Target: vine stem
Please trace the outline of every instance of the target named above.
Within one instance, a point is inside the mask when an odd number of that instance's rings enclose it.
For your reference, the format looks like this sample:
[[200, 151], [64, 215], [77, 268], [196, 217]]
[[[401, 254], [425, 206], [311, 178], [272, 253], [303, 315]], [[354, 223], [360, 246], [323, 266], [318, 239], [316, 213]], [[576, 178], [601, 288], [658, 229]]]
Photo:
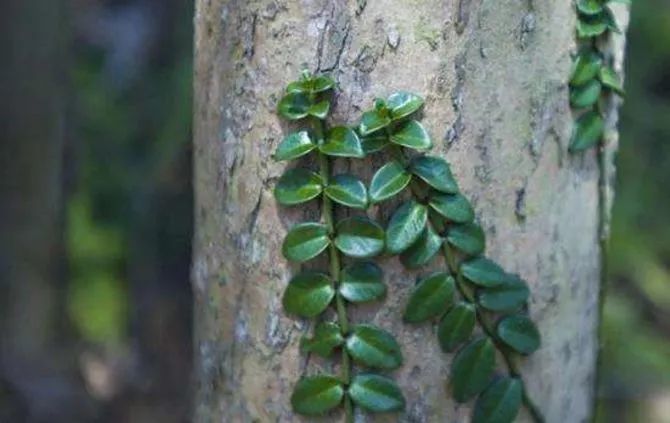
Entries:
[[[330, 275], [335, 285], [336, 293], [336, 310], [341, 333], [344, 338], [349, 333], [349, 327], [345, 301], [338, 289], [340, 282], [341, 262], [340, 253], [332, 242], [329, 247], [329, 261]], [[334, 209], [333, 204], [330, 198], [324, 194], [322, 197], [322, 217], [325, 224], [331, 237], [335, 235]], [[320, 173], [324, 186], [328, 185], [330, 177], [330, 170], [331, 166], [330, 159], [326, 154], [318, 153]], [[351, 361], [346, 349], [342, 349], [342, 358], [340, 374], [340, 378], [345, 385], [349, 385], [350, 381]], [[344, 400], [345, 420], [346, 423], [353, 423], [353, 406], [349, 397], [345, 396]], [[324, 126], [322, 121], [317, 118], [313, 118], [313, 125], [319, 142], [323, 141]]]

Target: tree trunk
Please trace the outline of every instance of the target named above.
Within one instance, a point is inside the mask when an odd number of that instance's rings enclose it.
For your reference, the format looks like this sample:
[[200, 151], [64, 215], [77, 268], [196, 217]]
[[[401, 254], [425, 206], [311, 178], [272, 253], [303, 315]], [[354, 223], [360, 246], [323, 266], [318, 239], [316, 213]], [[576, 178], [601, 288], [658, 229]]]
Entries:
[[[372, 107], [375, 96], [384, 97], [396, 90], [408, 90], [426, 97], [423, 120], [436, 145], [431, 153], [447, 157], [465, 195], [471, 199], [487, 235], [487, 254], [529, 282], [531, 289], [530, 313], [543, 335], [542, 348], [521, 365], [528, 388], [549, 422], [583, 422], [591, 417], [594, 395], [601, 266], [600, 232], [606, 228], [611, 198], [611, 155], [616, 146], [616, 103], [609, 104], [605, 159], [599, 162], [597, 148], [575, 156], [567, 153], [573, 118], [568, 101], [568, 81], [574, 50], [576, 13], [571, 2], [461, 0], [447, 1], [253, 1], [199, 0], [196, 7], [195, 136], [195, 235], [193, 277], [195, 299], [196, 422], [303, 421], [292, 413], [289, 401], [292, 387], [300, 375], [329, 364], [299, 353], [299, 339], [310, 330], [309, 324], [284, 314], [281, 296], [293, 269], [281, 255], [281, 242], [289, 226], [315, 215], [317, 209], [277, 207], [271, 190], [286, 166], [270, 157], [287, 130], [276, 113], [276, 104], [287, 82], [296, 79], [303, 65], [316, 72], [330, 72], [339, 83], [334, 118], [354, 124], [361, 111]], [[374, 306], [349, 307], [352, 321], [371, 321], [398, 336], [406, 362], [393, 375], [407, 398], [407, 409], [399, 416], [380, 416], [376, 421], [436, 422], [469, 420], [469, 405], [459, 406], [450, 399], [446, 381], [452, 355], [442, 354], [429, 326], [407, 326], [400, 318], [417, 273], [405, 271], [395, 258], [383, 261], [389, 292], [385, 301]], [[624, 36], [617, 36], [608, 47], [620, 71]], [[370, 177], [369, 165], [355, 164], [354, 174]], [[616, 7], [620, 24], [626, 20], [626, 10]]]

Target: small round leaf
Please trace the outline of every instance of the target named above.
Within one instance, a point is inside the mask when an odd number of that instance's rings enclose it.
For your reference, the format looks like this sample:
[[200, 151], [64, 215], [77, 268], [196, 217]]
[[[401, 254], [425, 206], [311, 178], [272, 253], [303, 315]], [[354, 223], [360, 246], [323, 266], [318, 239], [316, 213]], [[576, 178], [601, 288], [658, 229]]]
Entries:
[[307, 222], [296, 225], [291, 228], [284, 241], [282, 247], [282, 251], [285, 257], [291, 261], [302, 262], [307, 261], [315, 257], [325, 250], [330, 243], [327, 227], [323, 224], [311, 222]]
[[604, 12], [594, 15], [581, 15], [577, 21], [577, 34], [579, 38], [587, 38], [596, 37], [603, 34], [608, 28], [607, 22]]
[[570, 81], [570, 86], [582, 86], [596, 77], [602, 64], [602, 57], [596, 52], [589, 50], [582, 52], [576, 57]]
[[316, 117], [319, 119], [325, 119], [328, 114], [330, 107], [330, 103], [327, 99], [320, 102], [315, 104], [314, 104], [309, 107], [307, 111], [309, 115]]
[[424, 101], [420, 96], [412, 93], [401, 91], [402, 92], [397, 92], [389, 96], [386, 102], [386, 106], [390, 111], [393, 120], [399, 120], [415, 112], [423, 105]]
[[482, 391], [490, 383], [495, 367], [495, 349], [493, 344], [489, 338], [480, 338], [471, 342], [458, 352], [452, 363], [451, 374], [451, 382], [454, 399], [458, 402], [466, 402]]
[[600, 97], [602, 86], [598, 79], [592, 79], [591, 81], [581, 86], [571, 88], [570, 93], [570, 103], [573, 108], [585, 108], [594, 105]]
[[317, 174], [309, 170], [302, 168], [294, 168], [286, 171], [280, 178], [274, 190], [275, 197], [280, 204], [285, 205], [294, 205], [303, 203], [319, 196], [323, 189], [321, 177]]
[[343, 386], [339, 379], [331, 375], [318, 375], [304, 377], [298, 381], [291, 397], [291, 403], [295, 412], [305, 415], [319, 415], [324, 414], [338, 406], [342, 401], [345, 391]]
[[443, 239], [436, 233], [430, 225], [428, 224], [417, 241], [401, 254], [400, 259], [404, 266], [411, 269], [421, 267], [425, 265], [436, 255], [443, 243]]
[[410, 167], [410, 171], [436, 190], [446, 193], [455, 194], [459, 192], [457, 184], [452, 174], [448, 163], [444, 160], [438, 157], [432, 156], [421, 156], [412, 160]]
[[614, 69], [608, 66], [602, 66], [599, 71], [599, 79], [605, 87], [612, 90], [618, 94], [622, 96], [624, 95], [623, 87], [619, 77]]
[[438, 339], [441, 347], [444, 352], [451, 352], [462, 343], [468, 340], [471, 336], [475, 325], [476, 317], [475, 306], [470, 303], [460, 302], [450, 309], [450, 310], [441, 320], [438, 327]]
[[371, 203], [375, 204], [392, 197], [403, 190], [409, 183], [412, 177], [410, 173], [406, 171], [402, 164], [396, 161], [391, 161], [379, 169], [374, 175], [370, 184], [369, 193]]
[[587, 15], [595, 15], [600, 13], [603, 9], [603, 0], [577, 0], [577, 7], [580, 12]]
[[463, 253], [469, 256], [475, 256], [480, 254], [484, 251], [485, 245], [485, 236], [481, 227], [474, 223], [468, 223], [466, 224], [461, 224], [453, 225], [449, 228], [446, 239], [448, 243]]
[[481, 306], [489, 310], [498, 312], [515, 310], [521, 307], [528, 300], [529, 294], [529, 290], [527, 284], [516, 275], [508, 275], [510, 276], [499, 285], [493, 287], [481, 289], [478, 293], [478, 301]]
[[308, 318], [317, 316], [325, 310], [333, 299], [335, 292], [332, 282], [326, 274], [310, 271], [305, 271], [293, 277], [286, 288], [282, 301], [285, 310], [288, 313]]
[[413, 200], [404, 203], [395, 211], [390, 220], [386, 230], [386, 247], [388, 252], [392, 254], [398, 254], [409, 248], [412, 244], [418, 240], [426, 226], [428, 214], [426, 206], [422, 205]]
[[463, 262], [460, 267], [461, 274], [469, 281], [479, 286], [486, 287], [493, 287], [501, 284], [508, 280], [509, 276], [501, 267], [491, 260], [483, 257], [479, 257]]
[[347, 207], [363, 209], [367, 208], [368, 202], [366, 185], [364, 183], [352, 175], [348, 174], [341, 174], [333, 177], [324, 191], [326, 195], [334, 201]]
[[335, 246], [344, 254], [351, 257], [363, 258], [367, 258], [375, 256], [382, 252], [384, 248], [384, 230], [380, 225], [366, 217], [356, 216], [340, 221], [336, 227], [337, 235], [334, 241]]
[[460, 194], [447, 194], [435, 193], [430, 196], [429, 203], [430, 207], [433, 209], [443, 217], [452, 222], [459, 223], [469, 223], [473, 221], [474, 217], [474, 210], [467, 198]]
[[363, 261], [365, 262], [357, 262], [343, 269], [339, 286], [339, 292], [345, 299], [351, 302], [364, 302], [376, 300], [384, 296], [386, 292], [386, 287], [383, 281], [383, 274], [381, 268], [372, 262]]
[[604, 129], [604, 121], [596, 110], [585, 113], [579, 117], [574, 124], [572, 137], [569, 148], [570, 152], [577, 152], [582, 151], [596, 145], [603, 135]]
[[539, 348], [541, 341], [539, 331], [533, 322], [526, 315], [514, 315], [503, 318], [497, 326], [496, 332], [500, 339], [509, 346], [520, 353], [525, 354], [531, 354]]
[[377, 109], [369, 111], [363, 113], [359, 127], [359, 131], [362, 136], [366, 136], [386, 127], [391, 123], [391, 119], [386, 111]]
[[522, 401], [522, 383], [519, 379], [507, 377], [503, 377], [493, 382], [482, 394], [477, 400], [474, 408], [473, 423], [510, 423], [514, 421], [520, 409]]
[[359, 324], [354, 327], [351, 333], [346, 340], [345, 348], [353, 359], [357, 362], [367, 367], [383, 369], [394, 369], [399, 367], [402, 363], [402, 356], [399, 345], [392, 334], [373, 325], [367, 324]]
[[322, 153], [330, 156], [345, 157], [361, 158], [365, 155], [359, 138], [356, 133], [352, 129], [342, 126], [332, 128], [328, 131], [324, 144], [319, 145], [319, 149]]
[[424, 127], [418, 121], [413, 120], [403, 124], [395, 133], [393, 133], [390, 138], [391, 142], [409, 148], [417, 150], [426, 150], [432, 148], [432, 142], [428, 133]]
[[362, 408], [372, 412], [389, 412], [402, 410], [405, 406], [405, 400], [400, 389], [391, 379], [381, 376], [373, 374], [359, 374], [354, 377], [348, 390], [348, 394], [354, 403]]
[[330, 356], [335, 348], [339, 347], [344, 343], [344, 339], [341, 333], [341, 329], [338, 324], [331, 322], [323, 322], [318, 324], [314, 330], [314, 335], [310, 338], [303, 338], [301, 341], [301, 347], [304, 352], [312, 352], [318, 355], [326, 358]]
[[318, 146], [314, 143], [313, 143], [307, 131], [300, 131], [291, 134], [284, 138], [278, 147], [274, 155], [274, 159], [279, 161], [296, 159], [310, 152]]
[[382, 131], [363, 137], [360, 137], [361, 141], [362, 147], [366, 155], [374, 153], [382, 150], [389, 145], [389, 139], [387, 134]]
[[413, 323], [419, 323], [440, 315], [446, 311], [452, 305], [455, 286], [454, 280], [448, 273], [442, 272], [436, 272], [420, 280], [410, 296], [403, 317], [406, 322]]
[[278, 113], [282, 116], [290, 120], [297, 120], [306, 117], [311, 104], [307, 95], [299, 92], [290, 92], [281, 99], [278, 105]]

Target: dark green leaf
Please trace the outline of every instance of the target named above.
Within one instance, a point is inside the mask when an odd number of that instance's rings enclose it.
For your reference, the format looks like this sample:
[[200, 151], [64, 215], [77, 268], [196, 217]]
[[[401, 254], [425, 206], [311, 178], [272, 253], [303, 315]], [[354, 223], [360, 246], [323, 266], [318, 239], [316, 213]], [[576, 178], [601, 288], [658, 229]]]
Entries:
[[404, 320], [411, 323], [419, 323], [440, 315], [449, 309], [452, 304], [454, 291], [455, 287], [454, 280], [448, 273], [442, 272], [436, 272], [420, 280], [414, 289], [410, 297], [403, 316]]
[[367, 208], [368, 203], [367, 192], [365, 184], [352, 175], [348, 174], [341, 174], [333, 177], [324, 191], [326, 195], [334, 201], [347, 207], [363, 209]]
[[294, 168], [286, 171], [279, 180], [274, 191], [275, 197], [278, 202], [283, 205], [293, 205], [306, 202], [320, 195], [323, 189], [321, 177], [317, 174], [309, 170], [302, 168]]
[[386, 247], [388, 252], [392, 254], [399, 254], [411, 246], [420, 236], [426, 226], [428, 213], [426, 207], [413, 200], [411, 200], [402, 204], [393, 214], [388, 224], [386, 231]]
[[330, 322], [322, 322], [317, 325], [312, 338], [303, 338], [301, 341], [301, 346], [304, 352], [312, 352], [318, 355], [326, 358], [330, 356], [335, 348], [339, 347], [344, 343], [344, 339], [341, 333], [341, 329], [338, 324]]
[[395, 195], [404, 189], [408, 185], [411, 180], [411, 175], [398, 161], [392, 161], [379, 168], [372, 179], [369, 190], [369, 194], [371, 203], [375, 204], [387, 199]]
[[503, 318], [498, 325], [496, 330], [497, 334], [502, 341], [509, 346], [520, 353], [525, 354], [531, 354], [539, 348], [541, 342], [539, 332], [534, 323], [526, 315], [514, 315]]
[[409, 148], [417, 150], [426, 150], [432, 148], [432, 143], [429, 135], [423, 126], [419, 122], [412, 120], [400, 126], [398, 130], [390, 136], [391, 142]]
[[480, 254], [484, 251], [485, 245], [485, 236], [481, 227], [474, 223], [469, 223], [465, 224], [459, 224], [450, 226], [446, 238], [448, 243], [463, 253], [470, 256], [475, 256]]
[[596, 52], [589, 50], [580, 53], [575, 60], [574, 66], [570, 82], [571, 86], [582, 86], [596, 77], [602, 64], [602, 57]]
[[294, 410], [298, 413], [305, 415], [318, 415], [323, 414], [336, 407], [341, 403], [344, 396], [345, 391], [339, 379], [330, 375], [318, 375], [305, 377], [299, 380], [294, 389], [291, 399], [291, 403]]
[[522, 400], [522, 383], [519, 379], [507, 377], [503, 377], [493, 382], [482, 394], [477, 400], [475, 404], [473, 419], [473, 423], [512, 423], [515, 419], [520, 409]]
[[612, 90], [618, 94], [622, 96], [624, 95], [624, 90], [618, 75], [614, 69], [608, 66], [602, 66], [599, 71], [599, 78], [603, 85], [608, 88]]
[[498, 265], [494, 262], [484, 257], [479, 257], [463, 262], [460, 267], [460, 271], [463, 276], [474, 284], [484, 287], [491, 287], [499, 285], [509, 279], [509, 275]]
[[380, 151], [389, 145], [388, 135], [385, 132], [381, 131], [364, 137], [360, 137], [361, 141], [362, 147], [366, 155], [374, 153]]
[[573, 108], [585, 108], [594, 105], [598, 100], [601, 94], [602, 86], [598, 79], [593, 79], [582, 86], [572, 87], [570, 91], [570, 103]]
[[319, 146], [319, 150], [326, 155], [342, 157], [348, 157], [361, 158], [365, 156], [360, 140], [357, 135], [352, 129], [342, 126], [338, 126], [329, 130], [326, 137], [325, 143]]
[[308, 96], [303, 93], [297, 92], [292, 92], [285, 95], [280, 101], [278, 105], [278, 113], [282, 116], [290, 120], [297, 120], [306, 117], [311, 104], [310, 103]]
[[442, 245], [443, 241], [441, 237], [434, 231], [430, 225], [428, 224], [416, 242], [403, 252], [400, 259], [406, 268], [416, 268], [426, 265], [436, 254]]
[[572, 137], [569, 149], [572, 152], [577, 152], [582, 151], [596, 145], [603, 135], [604, 129], [604, 121], [596, 110], [585, 113], [579, 117], [574, 124]]
[[324, 224], [308, 222], [296, 225], [289, 231], [283, 243], [282, 250], [285, 257], [291, 261], [302, 262], [307, 261], [315, 257], [326, 249], [330, 243], [327, 227]]
[[441, 347], [444, 352], [451, 352], [462, 343], [468, 340], [471, 336], [475, 325], [476, 317], [475, 306], [470, 303], [460, 302], [450, 309], [450, 310], [441, 320], [438, 327], [438, 339]]
[[352, 257], [363, 258], [372, 257], [382, 252], [384, 248], [384, 230], [380, 225], [366, 217], [356, 216], [340, 221], [337, 225], [337, 235], [334, 241], [337, 248], [344, 254]]
[[391, 118], [385, 110], [372, 110], [363, 113], [359, 127], [359, 131], [362, 136], [366, 136], [386, 127], [391, 123]]
[[312, 116], [316, 117], [320, 119], [325, 119], [329, 111], [330, 105], [330, 101], [326, 100], [321, 101], [321, 102], [311, 105], [308, 110], [308, 114]]
[[331, 89], [335, 86], [335, 81], [331, 78], [327, 76], [323, 75], [319, 75], [312, 78], [311, 90], [315, 93], [319, 93]]
[[478, 301], [481, 306], [489, 310], [498, 312], [503, 311], [512, 311], [518, 309], [528, 300], [529, 294], [529, 289], [525, 282], [515, 275], [509, 275], [509, 277], [497, 286], [480, 290], [478, 294]]
[[339, 291], [344, 298], [351, 302], [364, 302], [376, 300], [384, 296], [386, 292], [386, 287], [383, 282], [383, 274], [381, 269], [375, 264], [371, 262], [356, 262], [343, 270], [339, 287]]
[[276, 160], [290, 160], [298, 158], [310, 152], [318, 146], [312, 142], [307, 131], [300, 131], [291, 134], [282, 140], [275, 153], [274, 158]]
[[309, 77], [290, 83], [287, 87], [286, 91], [290, 93], [296, 92], [303, 93], [319, 93], [331, 89], [335, 86], [335, 82], [330, 77], [321, 75], [322, 76]]
[[417, 111], [424, 103], [423, 99], [419, 96], [415, 94], [401, 91], [393, 94], [386, 100], [386, 106], [390, 111], [393, 120], [399, 120]]
[[577, 0], [577, 6], [579, 11], [584, 14], [589, 15], [595, 15], [600, 13], [603, 9], [603, 2], [600, 0]]
[[494, 346], [489, 338], [480, 338], [473, 341], [458, 352], [452, 363], [451, 374], [451, 381], [454, 399], [458, 402], [466, 402], [482, 391], [490, 383], [495, 367], [495, 351]]
[[369, 367], [383, 369], [394, 369], [399, 367], [402, 363], [402, 356], [399, 345], [392, 334], [373, 325], [365, 324], [359, 324], [354, 327], [351, 333], [347, 338], [345, 346], [350, 355], [356, 362]]
[[596, 37], [603, 34], [608, 28], [607, 22], [603, 12], [599, 14], [590, 16], [588, 15], [581, 15], [577, 21], [577, 34], [579, 38], [583, 38]]
[[312, 271], [305, 271], [293, 277], [290, 281], [285, 291], [282, 301], [284, 308], [287, 313], [294, 314], [303, 317], [314, 317], [323, 312], [329, 305], [335, 294], [332, 281], [325, 274]]
[[451, 222], [460, 223], [469, 223], [473, 221], [474, 217], [474, 210], [467, 198], [460, 194], [445, 194], [435, 193], [430, 196], [429, 205], [442, 216]]
[[355, 404], [371, 412], [390, 412], [404, 409], [405, 405], [405, 400], [401, 391], [392, 380], [382, 376], [371, 374], [359, 374], [354, 377], [347, 393]]
[[421, 156], [412, 160], [410, 167], [410, 171], [436, 190], [446, 193], [455, 194], [459, 192], [457, 184], [450, 170], [448, 163], [444, 160], [440, 158], [432, 156]]

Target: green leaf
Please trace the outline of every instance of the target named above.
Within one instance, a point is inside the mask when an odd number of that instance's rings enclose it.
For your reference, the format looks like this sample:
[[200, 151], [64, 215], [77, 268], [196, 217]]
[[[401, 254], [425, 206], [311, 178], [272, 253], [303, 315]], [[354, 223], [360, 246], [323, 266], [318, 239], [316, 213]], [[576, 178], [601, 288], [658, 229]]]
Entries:
[[317, 325], [312, 338], [302, 338], [301, 343], [301, 347], [304, 352], [312, 352], [318, 355], [326, 358], [330, 356], [335, 348], [339, 347], [344, 343], [344, 339], [341, 333], [341, 329], [338, 324], [331, 322], [322, 322]]
[[280, 178], [274, 190], [275, 197], [278, 202], [283, 205], [294, 205], [306, 202], [319, 196], [323, 189], [321, 177], [317, 174], [309, 170], [302, 168], [294, 168], [286, 171]]
[[352, 175], [348, 174], [341, 174], [333, 177], [324, 191], [326, 195], [334, 201], [347, 207], [363, 209], [367, 208], [368, 202], [366, 185], [364, 183]]
[[585, 108], [594, 105], [598, 100], [601, 94], [602, 86], [598, 79], [592, 79], [591, 81], [581, 86], [571, 88], [570, 93], [570, 103], [573, 108]]
[[574, 124], [572, 136], [569, 148], [569, 152], [577, 152], [585, 150], [597, 144], [603, 135], [604, 129], [604, 121], [596, 110], [585, 113], [576, 120]]
[[411, 180], [411, 174], [405, 170], [402, 164], [397, 161], [391, 161], [379, 169], [374, 175], [370, 184], [369, 193], [371, 203], [375, 204], [392, 197], [403, 190], [407, 186]]
[[328, 114], [330, 107], [330, 103], [327, 99], [320, 102], [312, 105], [308, 109], [308, 114], [312, 116], [316, 117], [320, 119], [325, 119]]
[[428, 214], [426, 206], [420, 204], [413, 200], [404, 203], [396, 209], [389, 222], [386, 231], [386, 247], [388, 252], [392, 254], [398, 254], [409, 248], [412, 244], [418, 240], [426, 226]]
[[353, 327], [353, 330], [346, 340], [345, 348], [353, 359], [357, 362], [368, 367], [383, 369], [394, 369], [399, 367], [402, 363], [402, 356], [399, 345], [392, 334], [373, 325], [365, 324], [360, 324]]
[[451, 352], [462, 343], [468, 340], [471, 336], [475, 325], [476, 317], [475, 307], [472, 303], [460, 302], [450, 309], [450, 310], [441, 320], [438, 327], [438, 339], [441, 347], [444, 352]]
[[602, 58], [598, 53], [591, 50], [583, 51], [576, 57], [570, 81], [570, 85], [575, 86], [582, 86], [596, 77], [602, 64]]
[[332, 281], [325, 274], [312, 271], [306, 271], [298, 274], [291, 279], [286, 289], [282, 300], [283, 306], [287, 313], [309, 318], [317, 316], [325, 310], [332, 300], [335, 294]]
[[397, 92], [389, 96], [386, 102], [386, 106], [390, 111], [393, 120], [399, 120], [415, 112], [423, 105], [424, 101], [420, 96], [412, 93], [401, 91], [402, 92]]
[[577, 0], [577, 7], [580, 12], [587, 15], [595, 15], [600, 13], [603, 9], [603, 2], [600, 0]]
[[494, 346], [489, 338], [480, 338], [473, 341], [458, 352], [452, 363], [451, 374], [451, 381], [454, 399], [458, 402], [466, 402], [482, 391], [490, 383], [495, 367], [495, 351]]
[[391, 119], [387, 112], [384, 109], [380, 110], [375, 109], [363, 113], [359, 127], [359, 131], [362, 136], [366, 136], [386, 127], [391, 123]]
[[274, 155], [274, 159], [279, 161], [296, 159], [310, 152], [318, 146], [312, 142], [307, 131], [300, 131], [291, 134], [284, 138], [278, 147]]
[[445, 194], [435, 193], [430, 196], [429, 203], [430, 207], [433, 209], [443, 217], [452, 222], [459, 223], [471, 223], [474, 219], [474, 210], [467, 198], [460, 194]]
[[315, 257], [325, 250], [330, 243], [327, 227], [319, 223], [308, 222], [299, 224], [291, 228], [284, 241], [282, 247], [283, 256], [292, 261], [301, 262], [307, 261]]
[[503, 377], [493, 382], [482, 394], [477, 400], [474, 408], [473, 423], [512, 423], [515, 419], [520, 409], [522, 400], [522, 383], [519, 379], [507, 377]]
[[339, 379], [331, 375], [318, 375], [304, 377], [298, 381], [291, 397], [291, 403], [295, 412], [305, 415], [318, 415], [323, 414], [337, 407], [342, 401], [345, 391], [343, 386]]
[[286, 91], [290, 93], [296, 92], [301, 93], [312, 93], [317, 94], [331, 89], [335, 86], [335, 82], [331, 77], [321, 75], [320, 76], [304, 78], [298, 81], [288, 84]]
[[361, 141], [362, 147], [366, 155], [374, 153], [382, 150], [389, 145], [388, 135], [381, 131], [364, 137], [360, 137]]
[[528, 300], [529, 294], [529, 290], [527, 284], [516, 275], [509, 275], [509, 277], [497, 286], [480, 290], [478, 294], [478, 301], [481, 306], [489, 310], [498, 312], [505, 311], [512, 311], [518, 309]]
[[426, 265], [436, 254], [442, 245], [443, 240], [433, 229], [430, 225], [427, 225], [415, 243], [402, 253], [400, 259], [404, 266], [411, 269], [420, 267]]
[[337, 235], [334, 241], [335, 246], [344, 254], [351, 257], [363, 258], [367, 258], [375, 256], [382, 252], [384, 248], [384, 230], [380, 225], [366, 217], [356, 216], [340, 221], [336, 227]]
[[601, 13], [596, 15], [591, 16], [585, 15], [580, 16], [577, 22], [577, 34], [579, 38], [585, 38], [596, 37], [603, 34], [608, 28], [608, 27], [604, 13]]
[[509, 275], [498, 265], [493, 261], [483, 257], [479, 257], [463, 262], [460, 267], [460, 272], [466, 279], [475, 284], [482, 287], [492, 287], [500, 285], [509, 279]]
[[603, 85], [608, 88], [612, 90], [621, 96], [625, 95], [622, 84], [619, 77], [614, 69], [608, 66], [602, 66], [599, 70], [599, 78]]
[[436, 190], [446, 193], [455, 194], [459, 192], [457, 184], [450, 170], [448, 163], [443, 159], [433, 156], [421, 156], [412, 160], [410, 167], [410, 171]]
[[363, 261], [365, 262], [357, 262], [343, 269], [340, 282], [339, 289], [340, 294], [347, 300], [351, 302], [363, 302], [372, 301], [383, 297], [386, 293], [386, 287], [383, 282], [383, 274], [381, 268], [372, 262]]
[[281, 99], [278, 105], [278, 113], [282, 116], [290, 120], [295, 120], [303, 118], [308, 115], [308, 111], [311, 105], [308, 96], [303, 93], [297, 92], [290, 92]]
[[371, 374], [359, 374], [354, 377], [348, 390], [348, 394], [354, 403], [362, 408], [372, 412], [389, 412], [402, 410], [405, 406], [405, 400], [400, 389], [391, 379], [382, 376]]
[[414, 289], [410, 297], [404, 313], [403, 318], [406, 322], [413, 323], [419, 323], [440, 315], [446, 311], [452, 305], [455, 286], [453, 278], [447, 272], [436, 272], [420, 280]]
[[499, 338], [506, 344], [520, 353], [525, 354], [531, 354], [539, 348], [541, 342], [539, 332], [534, 323], [526, 315], [514, 315], [503, 318], [497, 326], [496, 332]]
[[394, 143], [409, 148], [417, 150], [426, 150], [432, 148], [432, 142], [429, 135], [423, 126], [419, 122], [412, 120], [401, 125], [397, 131], [391, 135], [390, 140]]
[[311, 91], [314, 93], [318, 93], [329, 90], [335, 87], [335, 81], [331, 78], [324, 75], [320, 75], [313, 78], [311, 82]]
[[480, 254], [484, 251], [485, 245], [485, 236], [481, 227], [474, 223], [468, 223], [466, 224], [462, 224], [452, 225], [449, 229], [446, 238], [448, 243], [463, 253], [470, 256], [475, 256]]
[[342, 126], [338, 126], [329, 130], [324, 144], [319, 145], [319, 150], [324, 154], [331, 156], [346, 157], [361, 158], [365, 156], [360, 140], [355, 132], [350, 128]]

